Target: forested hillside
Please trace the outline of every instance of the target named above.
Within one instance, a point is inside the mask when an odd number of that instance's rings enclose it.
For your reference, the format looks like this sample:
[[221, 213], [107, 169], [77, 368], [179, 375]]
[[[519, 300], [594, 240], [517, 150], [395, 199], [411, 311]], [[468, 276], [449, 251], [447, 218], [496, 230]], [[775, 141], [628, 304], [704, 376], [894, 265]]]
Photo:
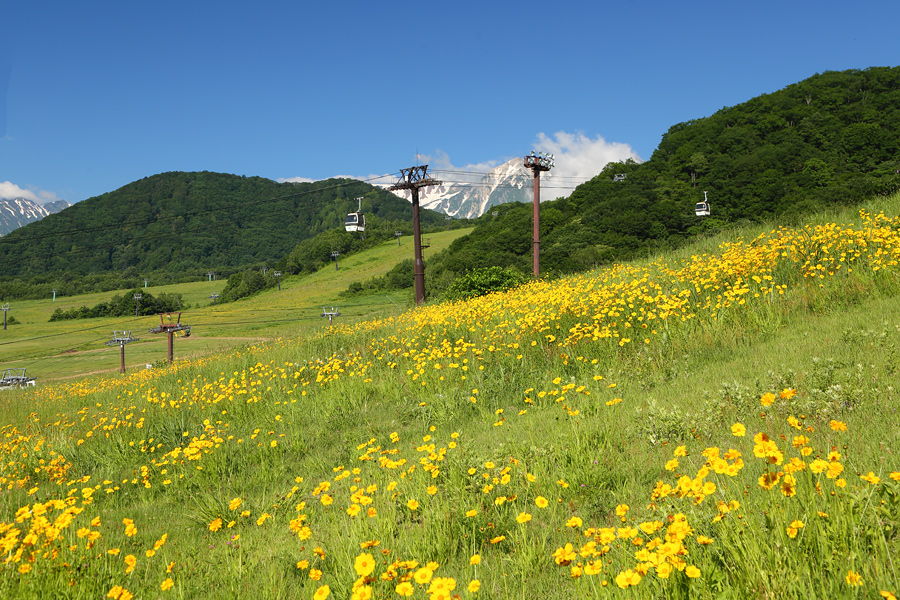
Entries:
[[[589, 268], [596, 264], [642, 254], [653, 248], [675, 246], [688, 236], [745, 220], [759, 221], [775, 217], [790, 221], [793, 217], [838, 204], [845, 205], [900, 188], [900, 67], [824, 73], [736, 106], [724, 108], [711, 116], [674, 125], [663, 135], [659, 147], [648, 161], [609, 164], [598, 176], [578, 187], [570, 197], [541, 204], [541, 261], [543, 269], [568, 272]], [[445, 281], [471, 267], [514, 266], [525, 272], [530, 271], [532, 206], [520, 204], [499, 207], [498, 215], [484, 215], [472, 235], [456, 241], [434, 264], [432, 274], [436, 281]], [[694, 216], [693, 205], [702, 200], [707, 190], [713, 215], [702, 220]], [[614, 181], [614, 174], [626, 174], [626, 181]]]
[[[105, 281], [116, 287], [123, 274], [130, 278], [126, 286], [136, 285], [138, 277], [156, 273], [158, 280], [203, 277], [210, 270], [223, 275], [249, 265], [282, 261], [301, 241], [342, 226], [346, 214], [357, 209], [356, 197], [363, 197], [362, 207], [367, 217], [367, 234], [410, 227], [412, 211], [409, 203], [379, 188], [353, 179], [334, 179], [304, 184], [278, 183], [267, 179], [206, 172], [169, 172], [145, 178], [114, 191], [81, 202], [60, 213], [19, 229], [0, 240], [0, 280], [4, 298], [17, 297], [20, 289], [41, 285], [60, 288], [63, 293], [107, 288]], [[422, 210], [423, 224], [444, 225], [443, 214]]]

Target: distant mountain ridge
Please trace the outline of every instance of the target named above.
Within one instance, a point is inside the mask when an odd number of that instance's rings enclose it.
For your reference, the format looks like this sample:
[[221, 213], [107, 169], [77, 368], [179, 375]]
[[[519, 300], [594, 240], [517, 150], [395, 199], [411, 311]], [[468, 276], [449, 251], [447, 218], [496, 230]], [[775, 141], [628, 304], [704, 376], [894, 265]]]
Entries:
[[[208, 172], [170, 172], [149, 176], [102, 195], [81, 201], [56, 215], [23, 226], [0, 239], [0, 278], [33, 277], [64, 273], [67, 280], [85, 275], [127, 271], [143, 275], [153, 272], [166, 272], [174, 277], [228, 271], [258, 263], [274, 263], [282, 259], [303, 240], [343, 226], [346, 215], [357, 208], [361, 197], [367, 236], [383, 229], [392, 235], [412, 219], [412, 205], [384, 190], [358, 180], [333, 179], [309, 183], [278, 183], [269, 179]], [[421, 216], [423, 225], [444, 224], [444, 216], [425, 209]], [[39, 206], [30, 209], [35, 218], [39, 213]]]
[[61, 200], [40, 204], [22, 197], [7, 199], [0, 199], [0, 235], [6, 235], [12, 231], [29, 223], [37, 221], [51, 214], [57, 213], [70, 206], [69, 202]]

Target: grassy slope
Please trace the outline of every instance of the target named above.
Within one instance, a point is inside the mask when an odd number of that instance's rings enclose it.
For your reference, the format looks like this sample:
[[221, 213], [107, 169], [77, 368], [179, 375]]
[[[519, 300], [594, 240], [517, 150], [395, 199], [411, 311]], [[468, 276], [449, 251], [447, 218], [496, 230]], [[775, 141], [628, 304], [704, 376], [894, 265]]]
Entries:
[[[309, 598], [324, 583], [339, 597], [350, 597], [361, 542], [374, 541], [375, 577], [394, 560], [437, 561], [436, 575], [455, 577], [462, 598], [469, 579], [481, 580], [481, 597], [877, 597], [879, 590], [899, 591], [892, 557], [900, 551], [900, 506], [886, 473], [900, 471], [896, 355], [900, 345], [896, 274], [868, 280], [848, 276], [826, 289], [808, 285], [789, 290], [776, 313], [762, 306], [672, 335], [668, 347], [657, 339], [644, 350], [622, 351], [603, 341], [578, 345], [569, 357], [543, 338], [545, 333], [563, 337], [570, 322], [504, 349], [481, 328], [504, 319], [490, 314], [474, 319], [468, 332], [436, 324], [416, 339], [403, 328], [294, 339], [186, 363], [170, 374], [135, 373], [126, 380], [89, 380], [58, 391], [49, 389], [10, 394], [1, 409], [7, 435], [37, 418], [31, 448], [40, 436], [72, 465], [63, 479], [90, 476], [79, 484], [58, 486], [34, 476], [35, 490], [13, 488], [0, 498], [0, 520], [10, 520], [19, 506], [99, 484], [77, 527], [100, 516], [102, 536], [92, 551], [70, 531], [66, 561], [87, 565], [80, 573], [36, 563], [35, 573], [2, 572], [0, 589], [26, 598], [62, 592], [97, 597], [117, 584], [146, 597], [230, 597], [263, 591], [267, 597]], [[634, 545], [615, 542], [600, 575], [572, 578], [571, 566], [588, 564], [577, 552], [586, 539], [570, 518], [584, 518], [584, 527], [626, 527], [615, 511], [628, 504], [627, 526], [685, 513], [695, 531], [715, 539], [710, 547], [691, 546], [685, 560], [701, 568], [698, 580], [676, 571], [665, 581], [650, 572], [638, 587], [621, 590], [613, 582], [623, 568], [633, 563]], [[823, 477], [824, 494], [815, 494], [804, 470], [795, 498], [761, 493], [755, 481], [761, 467], [751, 451], [753, 433], [765, 430], [792, 457], [790, 414], [802, 419], [817, 458], [836, 448], [850, 484], [842, 490]], [[702, 504], [659, 499], [660, 513], [649, 507], [654, 483], [696, 473], [704, 461], [699, 452], [710, 446], [742, 449], [747, 474], [734, 491], [727, 477], [714, 477], [720, 488]], [[466, 337], [477, 346], [441, 361], [442, 369], [397, 355], [380, 362], [372, 348], [400, 331], [409, 354]], [[193, 439], [199, 449], [199, 461], [151, 461]], [[717, 501], [740, 500], [741, 508], [716, 527]], [[704, 240], [669, 261], [716, 249], [724, 237]], [[761, 395], [796, 388], [798, 397], [761, 407]], [[551, 555], [567, 542], [575, 545], [572, 564], [558, 566]], [[37, 450], [28, 458], [9, 448], [3, 463], [35, 465]], [[663, 467], [682, 443], [688, 453], [671, 473]], [[886, 483], [877, 488], [861, 483], [859, 477], [873, 469]], [[272, 295], [252, 301], [256, 311], [278, 308]], [[143, 555], [164, 532], [169, 536], [156, 558]], [[806, 524], [797, 538], [785, 533], [785, 525], [799, 518]], [[139, 534], [123, 537], [122, 518], [134, 519]], [[747, 438], [732, 437], [730, 425], [738, 420], [747, 426]], [[137, 555], [138, 570], [125, 574], [124, 554]], [[863, 575], [861, 588], [844, 582], [849, 570]], [[878, 206], [900, 215], [900, 197]], [[845, 434], [828, 429], [830, 418], [847, 423]], [[590, 397], [561, 387], [568, 383], [584, 385]], [[395, 582], [380, 586], [380, 597], [392, 597]], [[162, 594], [158, 585], [171, 576], [176, 587]], [[401, 470], [378, 460], [407, 458]], [[352, 519], [345, 512], [355, 503], [363, 512]], [[151, 465], [145, 488], [140, 465]], [[534, 515], [531, 522], [516, 523], [522, 512]], [[538, 496], [550, 499], [546, 509], [535, 504]], [[436, 464], [437, 478], [420, 468]], [[764, 228], [742, 232], [748, 241]], [[502, 483], [507, 466], [514, 478]]]
[[[182, 294], [187, 307], [181, 321], [193, 326], [192, 336], [176, 341], [175, 358], [193, 356], [243, 344], [255, 340], [265, 340], [321, 327], [323, 319], [319, 318], [323, 306], [339, 306], [344, 320], [351, 320], [377, 314], [392, 314], [409, 304], [408, 293], [342, 299], [338, 295], [352, 282], [382, 275], [412, 253], [412, 237], [407, 236], [362, 253], [339, 259], [337, 272], [332, 265], [310, 275], [282, 278], [282, 293], [272, 289], [240, 302], [211, 307], [209, 296], [223, 288], [225, 281], [210, 281], [147, 288], [151, 294], [173, 292]], [[104, 346], [114, 330], [130, 330], [142, 341], [126, 346], [126, 366], [131, 369], [166, 358], [166, 336], [146, 333], [160, 322], [157, 317], [87, 319], [49, 323], [53, 310], [92, 306], [131, 290], [121, 290], [73, 297], [15, 302], [10, 313], [22, 323], [0, 332], [0, 364], [1, 368], [26, 367], [29, 374], [44, 381], [93, 373], [116, 371], [119, 364], [119, 348]], [[427, 235], [432, 245], [424, 252], [425, 260], [471, 230], [461, 229]]]

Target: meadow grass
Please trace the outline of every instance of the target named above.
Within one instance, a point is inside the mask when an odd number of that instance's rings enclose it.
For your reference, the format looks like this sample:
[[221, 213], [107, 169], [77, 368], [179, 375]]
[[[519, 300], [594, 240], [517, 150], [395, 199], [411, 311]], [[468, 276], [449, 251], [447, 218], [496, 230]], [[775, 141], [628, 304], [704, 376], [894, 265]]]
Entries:
[[677, 598], [890, 597], [897, 593], [900, 546], [900, 433], [896, 426], [900, 228], [896, 197], [866, 207], [867, 215], [845, 214], [788, 228], [747, 228], [740, 239], [720, 235], [678, 252], [460, 303], [431, 305], [253, 343], [122, 376], [96, 376], [0, 396], [0, 550], [4, 557], [0, 591], [5, 597], [233, 597], [246, 594], [276, 598], [524, 598], [615, 597]]
[[[339, 306], [343, 320], [354, 320], [381, 314], [394, 314], [413, 305], [411, 291], [343, 298], [339, 295], [352, 283], [381, 276], [412, 253], [412, 236], [382, 244], [366, 252], [341, 258], [337, 270], [331, 264], [312, 274], [282, 277], [282, 290], [270, 289], [250, 298], [230, 304], [213, 305], [209, 295], [223, 291], [226, 280], [208, 281], [147, 287], [150, 294], [181, 293], [186, 305], [181, 321], [192, 326], [192, 336], [176, 341], [176, 357], [193, 357], [257, 341], [272, 340], [319, 329], [322, 325], [322, 307]], [[128, 295], [132, 290], [115, 290], [86, 295], [11, 302], [10, 312], [20, 323], [0, 332], [0, 368], [26, 367], [30, 375], [49, 381], [97, 373], [115, 373], [120, 365], [119, 347], [106, 347], [114, 330], [129, 330], [140, 340], [126, 347], [126, 368], [139, 368], [165, 360], [167, 355], [166, 336], [149, 334], [148, 330], [160, 324], [159, 316], [88, 319], [48, 322], [55, 309], [67, 310], [83, 306], [92, 307], [117, 295]], [[447, 247], [455, 239], [468, 233], [470, 228], [433, 233], [428, 236], [431, 246], [425, 253], [426, 259]]]

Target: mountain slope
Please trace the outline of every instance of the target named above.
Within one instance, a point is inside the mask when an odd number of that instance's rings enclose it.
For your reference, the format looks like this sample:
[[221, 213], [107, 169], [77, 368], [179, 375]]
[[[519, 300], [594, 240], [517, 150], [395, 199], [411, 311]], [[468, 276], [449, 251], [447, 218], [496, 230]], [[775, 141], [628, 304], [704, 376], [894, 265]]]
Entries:
[[[147, 177], [109, 193], [83, 201], [60, 213], [17, 230], [0, 240], [0, 276], [15, 277], [66, 273], [67, 277], [135, 268], [140, 272], [198, 273], [283, 258], [298, 242], [326, 230], [342, 226], [345, 215], [357, 206], [355, 198], [360, 196], [371, 227], [393, 227], [393, 221], [410, 221], [412, 212], [410, 204], [385, 191], [357, 180], [336, 179], [304, 184], [278, 183], [267, 179], [206, 172], [193, 173], [173, 172]], [[443, 223], [443, 215], [423, 210], [423, 223]]]
[[[827, 72], [736, 106], [723, 108], [712, 116], [676, 124], [666, 132], [651, 159], [643, 163], [609, 163], [598, 176], [576, 188], [569, 198], [541, 203], [541, 269], [569, 272], [679, 244], [688, 237], [741, 221], [760, 221], [772, 218], [791, 219], [836, 205], [846, 205], [900, 189], [900, 67]], [[493, 265], [512, 266], [530, 272], [531, 236], [531, 206], [513, 205], [499, 209], [499, 216], [484, 215], [471, 235], [456, 241], [447, 253], [439, 258], [434, 275], [445, 280], [468, 269]], [[713, 216], [702, 219], [694, 216], [694, 204], [702, 199], [708, 190]], [[627, 174], [625, 181], [615, 181], [614, 174]]]

